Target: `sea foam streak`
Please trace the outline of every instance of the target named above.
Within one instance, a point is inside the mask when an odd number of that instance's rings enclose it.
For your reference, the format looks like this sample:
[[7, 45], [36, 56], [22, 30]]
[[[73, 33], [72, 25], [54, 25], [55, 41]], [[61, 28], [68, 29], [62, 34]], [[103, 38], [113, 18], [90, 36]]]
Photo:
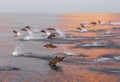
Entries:
[[16, 47], [14, 51], [12, 53], [13, 57], [14, 56], [24, 55], [24, 54], [21, 49], [20, 47]]

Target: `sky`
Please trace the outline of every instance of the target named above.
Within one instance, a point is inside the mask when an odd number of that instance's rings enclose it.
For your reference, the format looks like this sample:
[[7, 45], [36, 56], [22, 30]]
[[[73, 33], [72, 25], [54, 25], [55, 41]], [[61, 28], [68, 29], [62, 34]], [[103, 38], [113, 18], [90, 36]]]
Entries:
[[97, 12], [106, 13], [120, 13], [120, 0], [0, 0], [0, 13], [8, 12], [12, 13], [13, 12], [28, 12], [35, 13], [33, 12], [38, 13], [77, 13], [86, 12], [93, 13], [91, 12], [99, 13]]

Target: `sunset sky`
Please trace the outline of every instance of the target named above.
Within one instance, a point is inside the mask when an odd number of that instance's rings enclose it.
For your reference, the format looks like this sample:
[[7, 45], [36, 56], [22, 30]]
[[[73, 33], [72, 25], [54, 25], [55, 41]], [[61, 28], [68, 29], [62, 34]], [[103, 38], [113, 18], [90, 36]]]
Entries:
[[0, 0], [0, 12], [33, 12], [48, 13], [68, 13], [73, 12], [71, 13], [78, 12], [95, 12], [110, 13], [108, 12], [115, 13], [119, 13], [120, 11], [120, 0]]

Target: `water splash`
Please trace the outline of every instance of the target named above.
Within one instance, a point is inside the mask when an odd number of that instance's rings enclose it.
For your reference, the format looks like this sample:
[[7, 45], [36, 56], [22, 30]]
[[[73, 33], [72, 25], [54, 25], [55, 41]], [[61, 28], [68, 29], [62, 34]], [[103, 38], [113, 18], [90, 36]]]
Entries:
[[25, 40], [29, 40], [34, 39], [34, 38], [33, 34], [29, 34], [31, 35], [27, 35], [24, 39]]
[[114, 59], [120, 61], [120, 56], [116, 56], [115, 58], [114, 56]]
[[24, 54], [21, 49], [20, 47], [16, 47], [14, 51], [12, 53], [13, 57], [14, 56], [24, 55]]
[[104, 57], [96, 59], [95, 58], [94, 62], [104, 62], [110, 60], [112, 58], [102, 58]]
[[66, 52], [64, 53], [68, 56], [74, 56], [77, 55], [73, 52]]
[[59, 29], [57, 29], [57, 33], [61, 36], [59, 37], [65, 37], [65, 32]]

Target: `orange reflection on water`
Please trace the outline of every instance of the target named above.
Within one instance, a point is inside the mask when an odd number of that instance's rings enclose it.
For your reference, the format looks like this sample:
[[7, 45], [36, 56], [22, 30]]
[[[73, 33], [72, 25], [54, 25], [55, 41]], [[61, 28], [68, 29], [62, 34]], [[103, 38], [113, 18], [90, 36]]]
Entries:
[[98, 57], [102, 55], [107, 54], [120, 53], [120, 51], [112, 49], [75, 49], [72, 51], [78, 52], [76, 53], [81, 53], [85, 54], [89, 56], [88, 58], [89, 60], [98, 58]]
[[60, 26], [64, 28], [65, 29], [71, 29], [72, 30], [76, 28], [80, 25], [81, 22], [86, 22], [87, 24], [91, 22], [96, 22], [100, 20], [105, 22], [112, 21], [119, 21], [118, 17], [119, 19], [120, 17], [120, 15], [118, 14], [67, 14], [63, 15], [60, 21]]
[[51, 81], [55, 80], [56, 81], [57, 79], [57, 82], [116, 82], [118, 77], [116, 77], [112, 75], [109, 74], [109, 75], [101, 73], [90, 71], [86, 68], [90, 66], [80, 65], [75, 66], [77, 65], [67, 64], [65, 65], [61, 65], [63, 66], [62, 70], [63, 68], [64, 73], [56, 72], [58, 73], [53, 72], [49, 73], [48, 74], [46, 81], [47, 82], [47, 81]]

